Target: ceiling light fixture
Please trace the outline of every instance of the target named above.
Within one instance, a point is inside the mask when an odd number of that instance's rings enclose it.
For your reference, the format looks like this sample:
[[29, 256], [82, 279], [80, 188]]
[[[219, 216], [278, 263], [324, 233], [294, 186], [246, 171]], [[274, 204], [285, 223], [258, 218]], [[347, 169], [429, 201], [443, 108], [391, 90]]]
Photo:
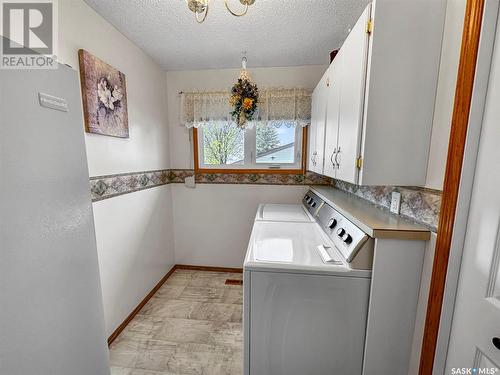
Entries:
[[[186, 0], [189, 9], [195, 14], [195, 18], [198, 23], [204, 22], [208, 14], [210, 0]], [[225, 5], [227, 9], [233, 16], [240, 17], [246, 14], [248, 10], [249, 6], [253, 5], [255, 2], [255, 0], [239, 0], [240, 3], [246, 8], [240, 13], [235, 12], [230, 8], [228, 4], [228, 0], [223, 0], [225, 1]]]

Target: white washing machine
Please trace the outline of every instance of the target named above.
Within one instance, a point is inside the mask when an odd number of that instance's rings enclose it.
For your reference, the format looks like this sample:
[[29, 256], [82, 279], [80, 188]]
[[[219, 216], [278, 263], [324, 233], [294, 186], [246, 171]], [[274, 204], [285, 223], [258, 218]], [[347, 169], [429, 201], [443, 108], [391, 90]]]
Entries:
[[[371, 277], [371, 265], [373, 254], [373, 240], [328, 205], [322, 201], [313, 206], [305, 202], [308, 212], [314, 211], [315, 222], [255, 220], [244, 264], [244, 375], [360, 375], [362, 371], [363, 356]], [[312, 193], [308, 191], [307, 196], [311, 197]]]

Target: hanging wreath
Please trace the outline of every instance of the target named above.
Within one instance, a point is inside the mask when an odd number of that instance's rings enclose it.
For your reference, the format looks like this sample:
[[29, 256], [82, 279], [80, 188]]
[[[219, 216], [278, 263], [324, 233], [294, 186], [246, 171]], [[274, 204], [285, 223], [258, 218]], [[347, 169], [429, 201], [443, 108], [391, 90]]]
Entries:
[[230, 100], [230, 105], [234, 108], [231, 112], [232, 118], [240, 128], [244, 128], [247, 121], [251, 121], [257, 108], [259, 96], [257, 85], [252, 82], [246, 69], [243, 69], [238, 80], [232, 88]]

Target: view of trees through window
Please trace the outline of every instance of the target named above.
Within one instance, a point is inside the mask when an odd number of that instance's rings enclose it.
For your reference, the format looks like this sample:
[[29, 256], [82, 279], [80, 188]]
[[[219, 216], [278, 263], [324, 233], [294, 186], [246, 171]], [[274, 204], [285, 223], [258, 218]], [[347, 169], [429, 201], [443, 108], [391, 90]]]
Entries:
[[239, 128], [232, 123], [228, 122], [223, 122], [219, 123], [208, 124], [203, 127], [204, 163], [210, 165], [241, 164], [243, 163], [244, 155], [244, 131]]
[[[234, 123], [224, 122], [208, 124], [203, 127], [203, 146], [204, 164], [209, 165], [225, 165], [229, 164], [240, 165], [244, 164], [244, 155], [245, 131], [238, 128]], [[295, 141], [295, 127], [278, 126], [270, 124], [257, 124], [254, 132], [255, 136], [256, 158], [256, 163], [294, 163]]]
[[294, 163], [295, 143], [295, 126], [281, 126], [270, 124], [265, 124], [256, 126], [256, 150], [257, 152], [256, 163]]

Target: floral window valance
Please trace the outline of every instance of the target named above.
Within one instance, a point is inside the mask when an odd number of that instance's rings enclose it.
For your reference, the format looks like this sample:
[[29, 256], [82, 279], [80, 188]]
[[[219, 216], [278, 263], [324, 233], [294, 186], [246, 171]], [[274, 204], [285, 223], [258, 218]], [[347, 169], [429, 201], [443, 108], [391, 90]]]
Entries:
[[[276, 89], [261, 89], [259, 98], [258, 109], [254, 120], [249, 125], [260, 123], [268, 123], [278, 126], [306, 126], [310, 124], [311, 112], [311, 91], [306, 89], [296, 88], [278, 88]], [[230, 95], [229, 91], [222, 91], [220, 92], [194, 92], [181, 94], [181, 123], [189, 128], [194, 127], [198, 128], [204, 124], [223, 121], [232, 121], [230, 116], [231, 108], [229, 103]]]

